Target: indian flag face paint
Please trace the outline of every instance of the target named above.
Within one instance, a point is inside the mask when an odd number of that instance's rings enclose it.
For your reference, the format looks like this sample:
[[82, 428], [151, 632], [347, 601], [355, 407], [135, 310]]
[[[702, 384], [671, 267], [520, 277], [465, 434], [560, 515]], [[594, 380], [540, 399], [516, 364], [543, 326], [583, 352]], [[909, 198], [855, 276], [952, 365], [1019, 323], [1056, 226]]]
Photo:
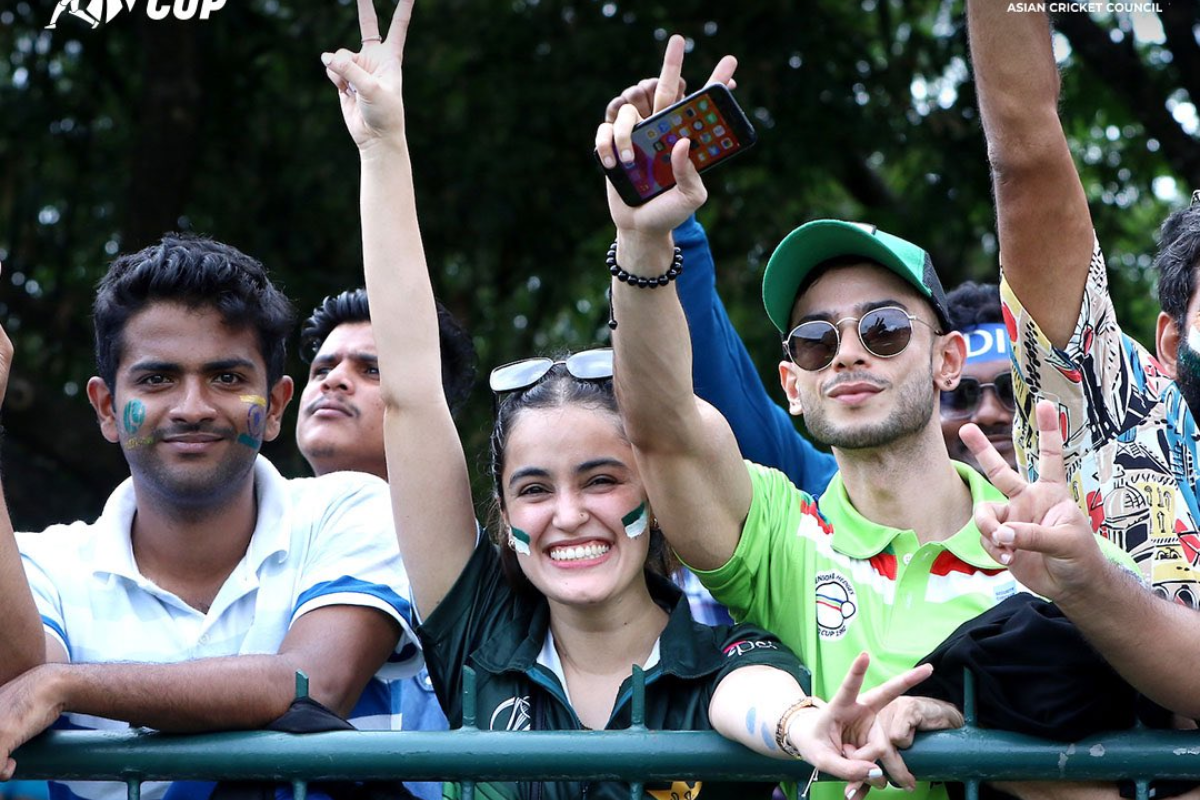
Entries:
[[648, 520], [645, 503], [643, 502], [634, 510], [622, 517], [622, 521], [626, 535], [630, 538], [636, 538], [645, 533], [648, 527]]
[[530, 537], [528, 533], [515, 527], [510, 527], [510, 540], [513, 544], [513, 548], [518, 554], [525, 555], [530, 555]]

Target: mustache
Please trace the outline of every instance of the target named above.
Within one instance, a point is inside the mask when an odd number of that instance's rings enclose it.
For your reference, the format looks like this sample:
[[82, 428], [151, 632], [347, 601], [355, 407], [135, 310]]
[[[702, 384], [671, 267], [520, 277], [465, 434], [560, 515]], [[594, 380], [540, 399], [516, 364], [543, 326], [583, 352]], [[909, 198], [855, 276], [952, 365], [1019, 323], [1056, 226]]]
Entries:
[[825, 384], [822, 388], [822, 394], [825, 395], [839, 386], [849, 383], [866, 383], [873, 387], [881, 390], [886, 388], [890, 385], [885, 381], [880, 380], [877, 376], [866, 372], [860, 372], [845, 373], [837, 376]]
[[157, 442], [169, 437], [199, 433], [227, 438], [237, 436], [237, 431], [231, 427], [224, 427], [205, 422], [199, 423], [177, 424], [155, 429], [148, 434], [147, 438]]
[[353, 403], [334, 400], [327, 397], [319, 397], [308, 404], [304, 409], [304, 414], [309, 415], [323, 408], [334, 408], [345, 412], [355, 417], [359, 416], [359, 410]]

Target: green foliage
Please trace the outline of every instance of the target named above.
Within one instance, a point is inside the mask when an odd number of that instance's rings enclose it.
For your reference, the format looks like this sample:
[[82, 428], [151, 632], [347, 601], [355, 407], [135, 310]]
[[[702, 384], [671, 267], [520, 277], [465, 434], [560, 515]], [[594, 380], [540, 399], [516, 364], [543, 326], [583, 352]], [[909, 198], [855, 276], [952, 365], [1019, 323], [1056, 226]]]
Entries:
[[[695, 87], [726, 51], [740, 56], [738, 97], [761, 133], [759, 148], [709, 179], [711, 199], [703, 214], [717, 258], [720, 290], [771, 386], [778, 344], [757, 300], [761, 270], [775, 243], [803, 220], [825, 216], [865, 219], [925, 244], [949, 287], [965, 278], [994, 279], [997, 259], [985, 152], [970, 81], [961, 1], [891, 0], [732, 3], [568, 0], [425, 0], [417, 5], [406, 57], [405, 93], [424, 237], [438, 294], [474, 334], [482, 369], [533, 353], [586, 346], [606, 337], [603, 256], [612, 235], [590, 144], [608, 99], [625, 86], [656, 72], [665, 35], [678, 30], [693, 41], [684, 74]], [[94, 283], [117, 252], [138, 248], [172, 227], [208, 233], [264, 260], [304, 313], [325, 295], [362, 282], [357, 217], [358, 163], [317, 55], [359, 41], [352, 2], [233, 1], [206, 22], [149, 21], [141, 3], [96, 31], [65, 15], [53, 33], [42, 30], [54, 4], [19, 2], [0, 18], [0, 219], [0, 254], [5, 264], [0, 312], [19, 350], [7, 409], [6, 481], [18, 528], [96, 514], [107, 491], [126, 473], [118, 451], [98, 438], [83, 393], [92, 365], [89, 308]], [[1111, 264], [1120, 313], [1130, 330], [1149, 343], [1157, 307], [1149, 292], [1154, 230], [1169, 207], [1151, 191], [1154, 178], [1174, 177], [1181, 193], [1200, 178], [1187, 170], [1200, 157], [1194, 135], [1149, 141], [1143, 121], [1187, 87], [1186, 52], [1134, 37], [1129, 19], [1092, 23], [1150, 76], [1136, 92], [1103, 76], [1074, 52], [1064, 63], [1063, 112]], [[483, 453], [491, 408], [482, 383], [460, 422], [470, 452]], [[305, 474], [288, 432], [267, 452], [291, 474]]]

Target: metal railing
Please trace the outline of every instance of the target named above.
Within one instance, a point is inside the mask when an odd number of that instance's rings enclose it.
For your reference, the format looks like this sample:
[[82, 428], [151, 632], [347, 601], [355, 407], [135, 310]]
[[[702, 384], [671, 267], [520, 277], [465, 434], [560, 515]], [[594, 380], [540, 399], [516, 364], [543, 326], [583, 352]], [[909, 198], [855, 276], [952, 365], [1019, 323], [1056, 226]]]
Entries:
[[[614, 780], [630, 783], [630, 797], [639, 800], [646, 780], [807, 781], [812, 771], [805, 763], [763, 757], [712, 732], [649, 731], [644, 725], [644, 677], [640, 669], [633, 670], [632, 726], [622, 731], [518, 732], [483, 731], [476, 728], [474, 674], [468, 667], [464, 675], [464, 721], [460, 730], [437, 732], [336, 732], [309, 734], [250, 732], [180, 735], [149, 732], [50, 731], [15, 752], [20, 779], [107, 780], [125, 782], [129, 800], [139, 800], [141, 783], [157, 779], [260, 780], [292, 783], [296, 800], [306, 800], [308, 783], [335, 780], [449, 780], [461, 783], [463, 800], [472, 800], [476, 782], [544, 780]], [[1153, 778], [1200, 779], [1200, 731], [1128, 730], [1065, 744], [976, 727], [972, 679], [968, 673], [963, 729], [919, 735], [912, 748], [904, 752], [905, 763], [920, 780], [963, 782], [970, 800], [977, 799], [980, 782], [996, 780], [1136, 781], [1138, 800], [1148, 800], [1148, 783]]]

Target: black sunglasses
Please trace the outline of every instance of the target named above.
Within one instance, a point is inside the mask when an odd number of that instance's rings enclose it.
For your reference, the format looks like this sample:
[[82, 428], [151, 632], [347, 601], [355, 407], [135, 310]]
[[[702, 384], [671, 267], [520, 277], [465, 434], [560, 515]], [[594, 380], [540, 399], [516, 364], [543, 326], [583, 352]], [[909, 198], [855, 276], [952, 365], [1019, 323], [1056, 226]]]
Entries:
[[557, 364], [563, 364], [570, 375], [581, 380], [601, 380], [613, 378], [613, 350], [609, 348], [598, 348], [575, 353], [564, 360], [556, 361], [546, 357], [524, 359], [497, 367], [490, 372], [489, 385], [493, 392], [499, 394], [528, 388], [536, 384]]
[[940, 336], [941, 330], [898, 307], [885, 307], [870, 311], [857, 318], [848, 317], [832, 322], [824, 320], [813, 320], [801, 323], [790, 332], [784, 341], [785, 352], [796, 365], [807, 371], [818, 371], [827, 367], [834, 361], [840, 348], [840, 329], [843, 323], [856, 321], [859, 340], [868, 352], [879, 358], [890, 358], [901, 354], [910, 344], [914, 321], [926, 325]]
[[956, 389], [941, 392], [940, 404], [941, 416], [948, 419], [966, 419], [974, 415], [982, 401], [985, 390], [991, 389], [1002, 406], [1009, 412], [1015, 412], [1016, 408], [1013, 380], [1010, 372], [1003, 372], [996, 375], [991, 382], [985, 383], [973, 377], [962, 377]]

